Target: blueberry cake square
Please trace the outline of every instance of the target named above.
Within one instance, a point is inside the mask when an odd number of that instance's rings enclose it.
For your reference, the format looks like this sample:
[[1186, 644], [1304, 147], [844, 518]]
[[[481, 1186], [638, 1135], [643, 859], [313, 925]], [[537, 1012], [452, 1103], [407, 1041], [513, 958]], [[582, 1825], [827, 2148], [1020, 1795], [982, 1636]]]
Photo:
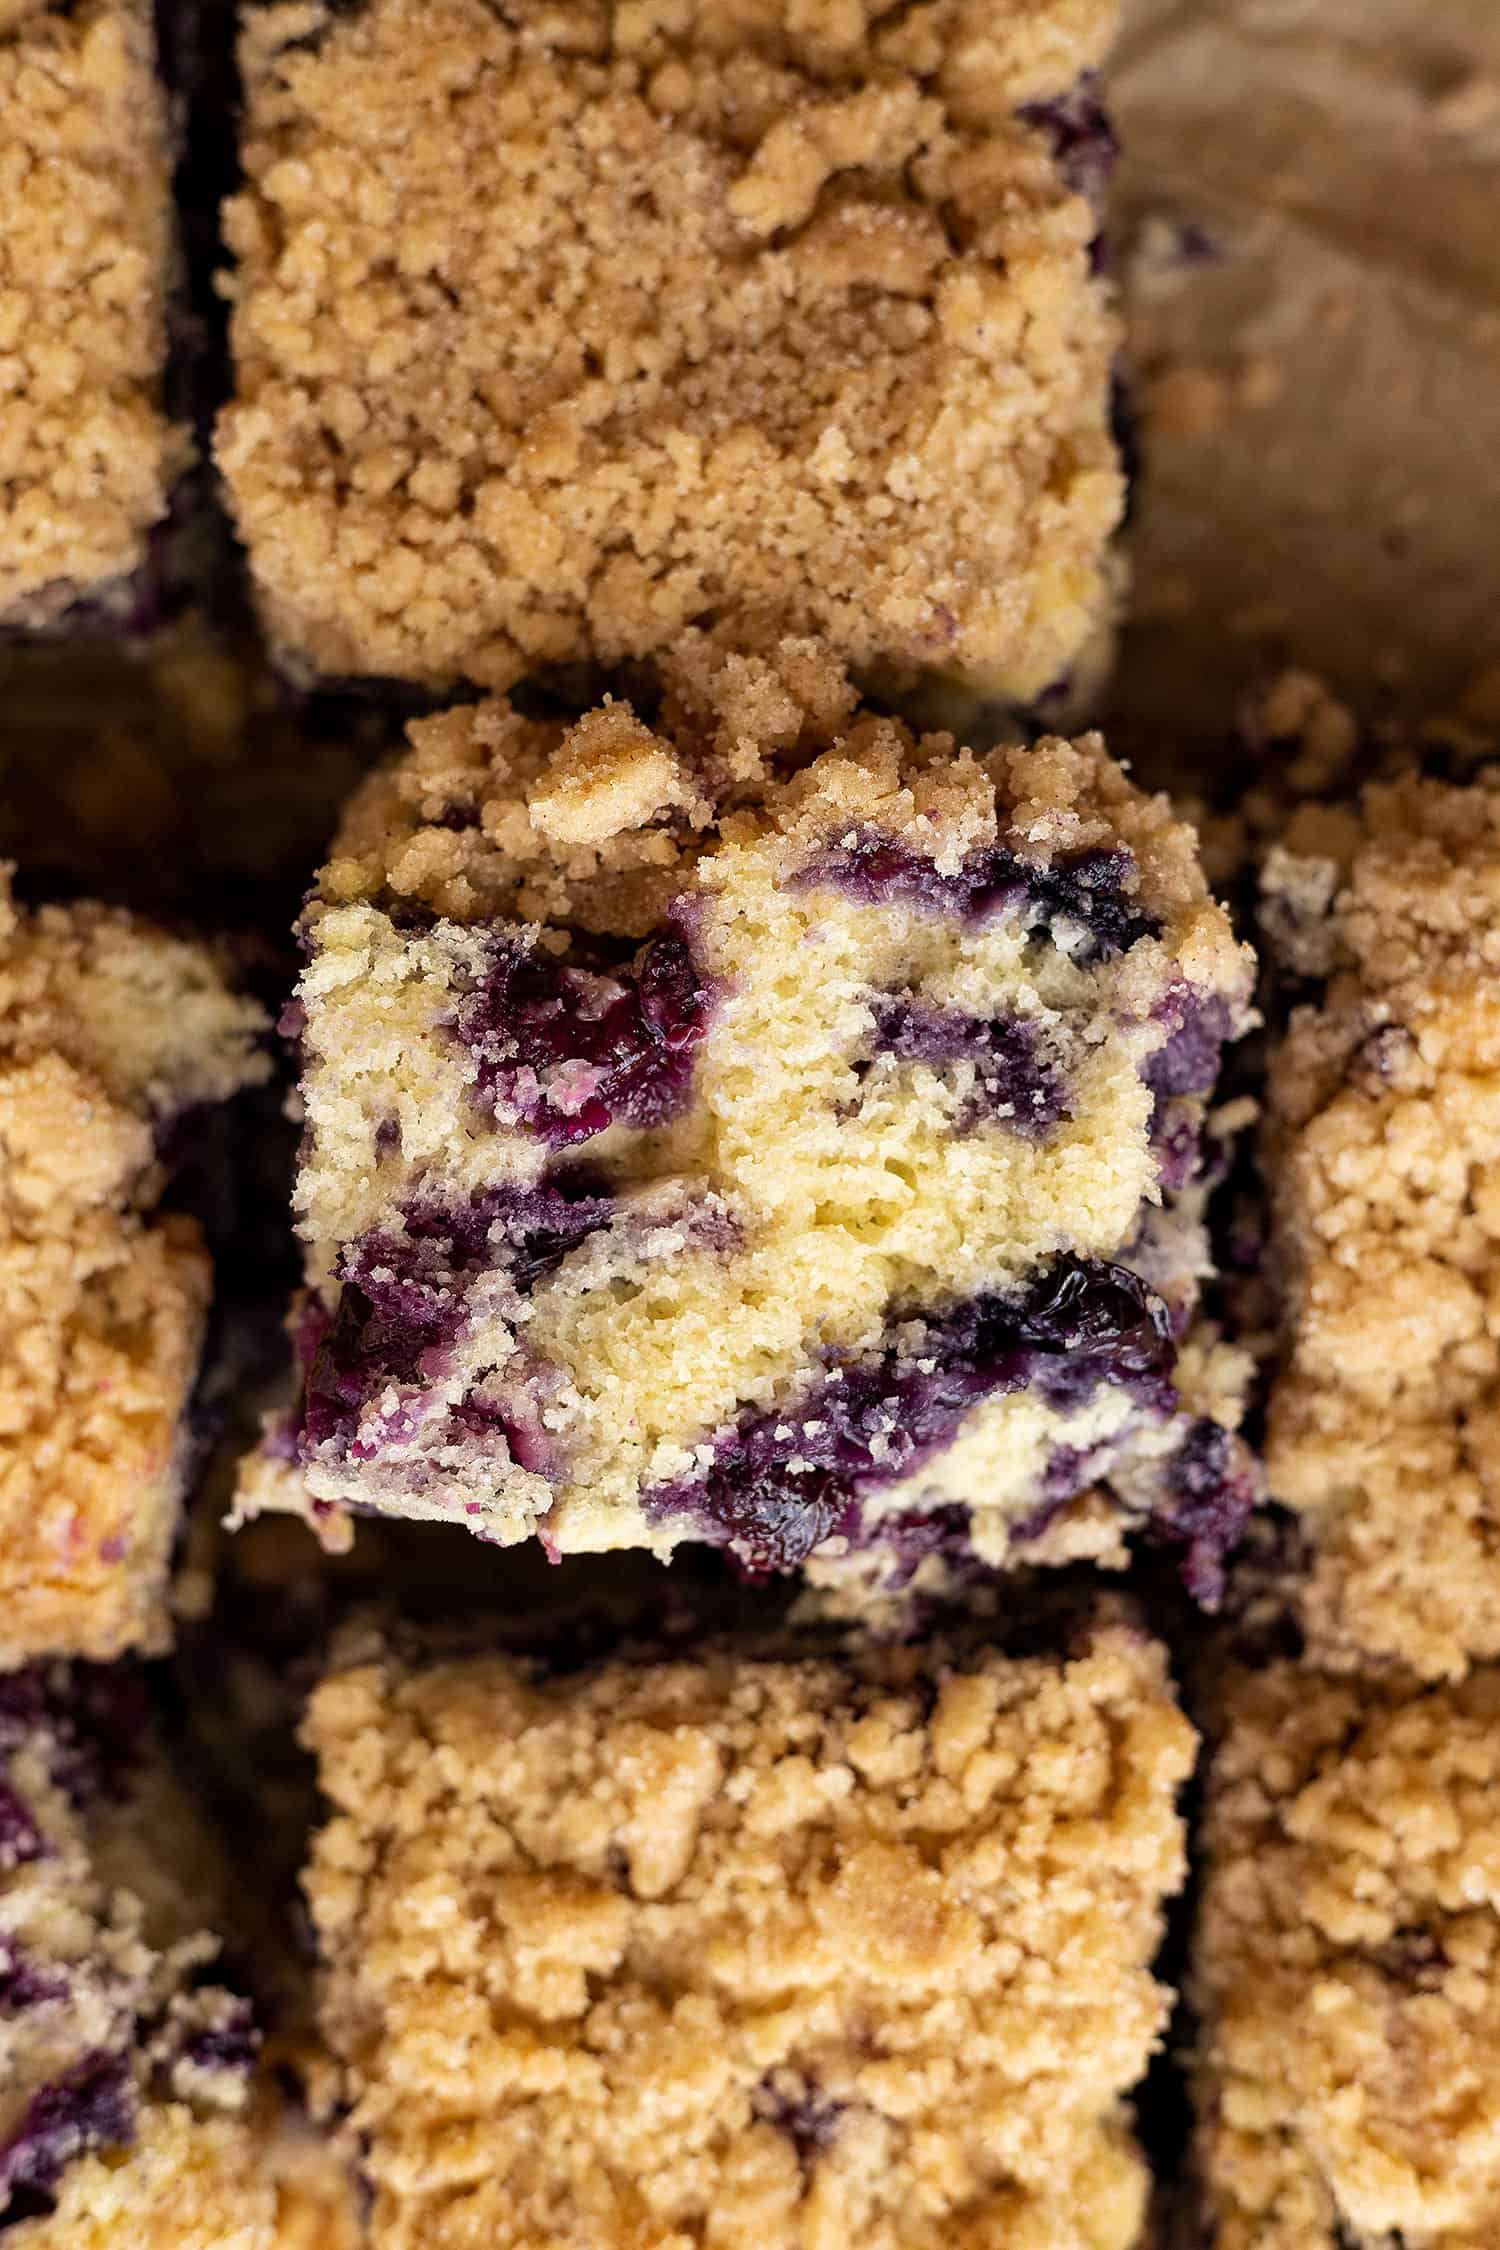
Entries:
[[1199, 2184], [1213, 2250], [1485, 2250], [1500, 2238], [1500, 1672], [1480, 1667], [1461, 1683], [1426, 1687], [1396, 1672], [1354, 1681], [1281, 1662], [1221, 1685], [1226, 1731], [1212, 1764], [1203, 1850], [1207, 1867], [1192, 1976], [1200, 2029], [1197, 2058]]
[[553, 1553], [708, 1540], [759, 1572], [869, 1547], [961, 1546], [986, 1562], [1114, 1555], [1134, 1524], [1178, 1539], [1194, 1590], [1212, 1599], [1222, 1553], [1254, 1497], [1248, 1458], [1232, 1434], [1245, 1367], [1194, 1315], [1207, 1255], [1201, 1209], [1219, 1147], [1205, 1121], [1222, 1045], [1246, 1022], [1250, 961], [1203, 885], [1192, 832], [1132, 786], [1095, 737], [975, 754], [857, 706], [842, 668], [816, 643], [743, 658], [690, 638], [662, 678], [651, 722], [614, 700], [572, 722], [529, 717], [497, 699], [412, 725], [409, 750], [353, 801], [304, 921], [307, 965], [287, 1022], [299, 1039], [304, 1137], [295, 1197], [309, 1284], [295, 1330], [301, 1405], [267, 1440], [320, 1510], [341, 1506], [456, 1522], [504, 1544], [538, 1535]]
[[1462, 780], [1395, 771], [1342, 805], [1305, 805], [1266, 856], [1262, 921], [1292, 1007], [1271, 1059], [1265, 1164], [1275, 1203], [1275, 1274], [1285, 1305], [1284, 1365], [1271, 1402], [1267, 1456], [1271, 1493], [1295, 1510], [1310, 1558], [1300, 1597], [1303, 1627], [1328, 1663], [1401, 1662], [1428, 1676], [1457, 1674], [1470, 1658], [1500, 1656], [1500, 1198], [1496, 1192], [1500, 1123], [1500, 773], [1487, 767]]
[[726, 1641], [673, 1661], [615, 1659], [566, 1675], [491, 1652], [434, 1659], [387, 1643], [319, 1686], [306, 1724], [332, 1814], [315, 1844], [306, 1887], [324, 1960], [323, 2029], [342, 2063], [372, 2190], [371, 2249], [621, 2250], [702, 2241], [730, 2250], [799, 2250], [810, 2243], [898, 2250], [999, 2242], [1035, 2250], [1125, 2250], [1140, 2239], [1147, 2183], [1126, 2100], [1160, 2036], [1169, 1997], [1149, 1973], [1166, 1899], [1183, 1877], [1183, 1835], [1175, 1799], [1195, 1751], [1156, 1644], [1122, 1621], [1097, 1618], [1065, 1653], [1017, 1657], [959, 1643], [766, 1656]]
[[549, 664], [640, 659], [715, 621], [745, 646], [815, 631], [863, 665], [950, 673], [990, 696], [1031, 704], [1099, 643], [1114, 604], [1108, 545], [1124, 493], [1108, 420], [1116, 326], [1094, 248], [1113, 143], [1091, 88], [1116, 15], [1116, 0], [940, 0], [913, 10], [877, 0], [520, 0], [501, 9], [483, 0], [259, 0], [244, 13], [244, 189], [229, 205], [236, 394], [219, 424], [218, 453], [272, 639], [293, 670], [501, 688]]
[[93, 615], [131, 608], [151, 529], [166, 515], [171, 483], [185, 463], [184, 435], [167, 420], [163, 400], [170, 248], [170, 168], [165, 103], [155, 72], [152, 14], [147, 0], [4, 0], [0, 7], [0, 471], [0, 633], [48, 626], [84, 603]]
[[164, 1641], [166, 1576], [185, 1467], [187, 1414], [210, 1294], [211, 1274], [196, 1226], [183, 1214], [158, 1211], [183, 1120], [269, 1073], [261, 1010], [229, 989], [208, 951], [98, 904], [20, 909], [0, 868], [0, 1667], [37, 1655], [77, 1654], [99, 1659]]
[[335, 2160], [298, 2126], [272, 2088], [250, 2002], [220, 1981], [218, 1940], [203, 1929], [204, 1910], [226, 1886], [213, 1838], [166, 1765], [141, 1676], [133, 1668], [51, 1664], [0, 1674], [0, 2231], [15, 2250], [296, 2250], [320, 2240], [325, 2250], [354, 2250], [352, 2193]]

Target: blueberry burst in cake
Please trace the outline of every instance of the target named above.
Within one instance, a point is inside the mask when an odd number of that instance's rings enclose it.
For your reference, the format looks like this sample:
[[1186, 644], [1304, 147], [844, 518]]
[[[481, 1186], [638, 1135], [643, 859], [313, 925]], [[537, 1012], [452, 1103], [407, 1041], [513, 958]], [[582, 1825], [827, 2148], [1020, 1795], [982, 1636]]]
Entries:
[[821, 644], [786, 641], [771, 659], [737, 657], [690, 637], [653, 687], [650, 720], [612, 700], [568, 725], [492, 701], [413, 725], [409, 750], [352, 804], [305, 919], [307, 965], [289, 1021], [300, 1047], [306, 1133], [296, 1194], [309, 1286], [296, 1322], [301, 1405], [272, 1438], [314, 1503], [457, 1521], [500, 1543], [538, 1536], [555, 1552], [708, 1540], [756, 1571], [870, 1550], [910, 1557], [938, 1544], [988, 1562], [1119, 1555], [1124, 1533], [1144, 1521], [1181, 1541], [1189, 1583], [1208, 1600], [1253, 1488], [1234, 1427], [1243, 1367], [1197, 1319], [1212, 1136], [1204, 1130], [1221, 1049], [1246, 1024], [1251, 963], [1205, 889], [1191, 832], [1133, 787], [1096, 738], [976, 753], [864, 709]]

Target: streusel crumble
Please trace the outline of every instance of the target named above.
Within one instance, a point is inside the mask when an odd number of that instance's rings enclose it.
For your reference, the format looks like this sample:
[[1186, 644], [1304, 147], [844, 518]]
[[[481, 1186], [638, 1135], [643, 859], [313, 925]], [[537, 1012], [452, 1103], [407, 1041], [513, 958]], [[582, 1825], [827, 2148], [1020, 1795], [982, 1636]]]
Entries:
[[1184, 1858], [1175, 1794], [1192, 1763], [1194, 1740], [1171, 1695], [1161, 1650], [1128, 1625], [1099, 1623], [1069, 1655], [1016, 1658], [962, 1645], [769, 1659], [723, 1644], [678, 1662], [620, 1661], [562, 1676], [497, 1654], [430, 1662], [386, 1652], [330, 1677], [314, 1696], [307, 1730], [333, 1810], [308, 1871], [308, 1894], [326, 1965], [322, 2015], [369, 2158], [372, 2249], [605, 2250], [711, 2242], [723, 2250], [923, 2250], [1003, 2242], [1020, 2250], [1124, 2250], [1139, 2240], [1147, 2183], [1126, 2100], [1161, 2032], [1167, 1999], [1148, 1969]]
[[944, 670], [1011, 701], [1030, 702], [1067, 672], [1112, 606], [1107, 545], [1123, 496], [1107, 415], [1115, 323], [1091, 255], [1110, 140], [1086, 81], [1113, 28], [1113, 0], [882, 5], [534, 0], [498, 8], [479, 0], [290, 0], [245, 11], [245, 188], [229, 207], [237, 384], [218, 447], [268, 625], [283, 655], [316, 671], [498, 686], [559, 660], [619, 661], [661, 651], [689, 625], [723, 624], [743, 647], [821, 631], [857, 663]]
[[1276, 1207], [1276, 1271], [1286, 1302], [1285, 1365], [1272, 1395], [1267, 1471], [1273, 1494], [1297, 1510], [1311, 1552], [1302, 1621], [1324, 1658], [1345, 1662], [1398, 1660], [1429, 1676], [1460, 1672], [1469, 1658], [1500, 1655], [1500, 1353], [1494, 1313], [1500, 1274], [1500, 820], [1500, 774], [1487, 767], [1461, 783], [1406, 773], [1371, 784], [1354, 804], [1303, 807], [1265, 859], [1263, 922], [1296, 1004], [1271, 1060], [1267, 1166]]
[[1281, 1664], [1220, 1686], [1227, 1731], [1213, 1763], [1204, 1846], [1207, 1868], [1192, 1986], [1201, 2025], [1198, 2061], [1200, 2183], [1216, 2250], [1489, 2250], [1500, 2234], [1500, 1673], [1478, 1669], [1459, 1685], [1423, 1690], [1397, 1673], [1353, 1682]]
[[155, 75], [151, 14], [146, 0], [4, 0], [0, 7], [0, 581], [0, 627], [46, 625], [80, 601], [129, 600], [128, 581], [144, 560], [147, 533], [166, 513], [172, 478], [184, 464], [182, 438], [165, 417], [162, 396], [171, 233], [166, 105]]

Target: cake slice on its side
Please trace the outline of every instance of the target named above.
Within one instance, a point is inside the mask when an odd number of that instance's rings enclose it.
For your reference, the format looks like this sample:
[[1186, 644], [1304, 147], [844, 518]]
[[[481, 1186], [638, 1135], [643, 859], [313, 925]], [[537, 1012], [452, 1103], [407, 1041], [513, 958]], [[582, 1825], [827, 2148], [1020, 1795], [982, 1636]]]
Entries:
[[214, 1842], [163, 1759], [140, 1675], [131, 1668], [50, 1665], [0, 1674], [0, 2229], [12, 2250], [238, 2250], [302, 2250], [303, 2243], [352, 2250], [358, 2241], [352, 2188], [336, 2157], [288, 2110], [263, 2064], [251, 2003], [216, 1980], [219, 1942], [202, 1928], [227, 1884]]
[[819, 644], [784, 643], [773, 663], [689, 641], [667, 671], [653, 724], [612, 702], [565, 726], [490, 703], [413, 726], [409, 753], [355, 799], [304, 923], [308, 960], [294, 1009], [306, 1130], [296, 1197], [310, 1284], [296, 1331], [302, 1402], [271, 1444], [316, 1502], [455, 1521], [502, 1543], [538, 1535], [553, 1552], [709, 1540], [759, 1571], [881, 1546], [962, 1545], [986, 1562], [1120, 1553], [1134, 1524], [1179, 1539], [1193, 1589], [1208, 1599], [1254, 1490], [1232, 1432], [1243, 1365], [1193, 1322], [1207, 1257], [1201, 1205], [1218, 1156], [1206, 1115], [1222, 1046], [1246, 1023], [1250, 962], [1203, 886], [1191, 832], [1131, 786], [1095, 738], [975, 755], [858, 708], [840, 667]]

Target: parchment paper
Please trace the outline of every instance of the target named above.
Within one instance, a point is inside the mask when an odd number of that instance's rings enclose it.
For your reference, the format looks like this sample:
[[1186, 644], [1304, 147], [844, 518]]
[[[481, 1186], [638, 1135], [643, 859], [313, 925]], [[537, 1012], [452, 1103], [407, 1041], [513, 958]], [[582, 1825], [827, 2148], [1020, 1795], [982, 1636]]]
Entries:
[[1467, 699], [1474, 716], [1500, 718], [1500, 0], [1132, 0], [1111, 94], [1125, 146], [1116, 227], [1146, 462], [1134, 534], [1135, 602], [1111, 709], [1118, 740], [1144, 768], [1199, 769], [1220, 751], [1235, 699], [1259, 672], [1288, 660], [1325, 670], [1363, 709], [1453, 710]]

